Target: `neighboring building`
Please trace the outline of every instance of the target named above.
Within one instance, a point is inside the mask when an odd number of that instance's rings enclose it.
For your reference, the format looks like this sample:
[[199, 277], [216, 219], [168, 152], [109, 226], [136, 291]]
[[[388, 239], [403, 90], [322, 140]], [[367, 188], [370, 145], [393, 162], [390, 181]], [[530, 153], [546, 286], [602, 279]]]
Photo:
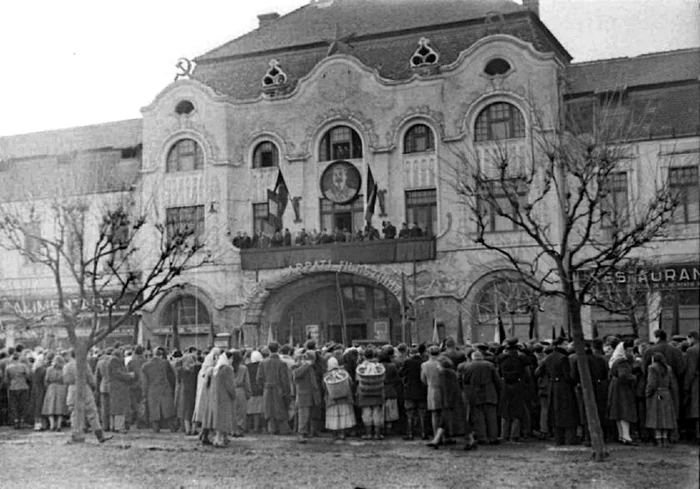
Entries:
[[[642, 307], [661, 311], [661, 315], [647, 314], [641, 332], [661, 326], [676, 334], [699, 328], [700, 319], [700, 212], [698, 164], [700, 153], [700, 49], [692, 49], [576, 64], [539, 18], [535, 1], [527, 8], [507, 0], [436, 0], [408, 3], [361, 0], [317, 0], [285, 16], [261, 15], [259, 28], [197, 58], [193, 76], [168, 85], [143, 112], [143, 120], [0, 138], [0, 176], [26, 172], [19, 185], [2, 191], [2, 199], [23, 198], [19, 189], [46, 185], [34, 179], [63, 173], [65, 155], [76, 156], [70, 167], [88, 159], [114, 176], [88, 180], [110, 188], [83, 188], [81, 192], [130, 192], [136, 200], [155, 202], [158, 213], [174, 225], [188, 224], [200, 229], [217, 263], [184, 275], [185, 287], [159, 301], [140, 318], [139, 336], [168, 344], [174, 322], [179, 326], [181, 345], [206, 345], [212, 333], [230, 333], [236, 343], [251, 345], [265, 342], [270, 333], [281, 341], [301, 342], [309, 336], [341, 342], [343, 321], [350, 341], [360, 339], [420, 342], [430, 340], [434, 331], [468, 341], [492, 341], [499, 323], [521, 338], [547, 338], [565, 324], [565, 310], [558, 301], [545, 300], [536, 307], [507, 307], [524, 293], [505, 264], [469, 240], [475, 226], [449, 184], [457, 153], [467, 147], [484, 156], [495, 140], [509, 139], [509, 149], [519, 158], [532, 158], [532, 114], [537, 112], [539, 129], [551, 128], [560, 114], [574, 107], [595, 121], [612, 94], [647, 122], [635, 137], [638, 155], [617, 185], [621, 205], [628, 205], [666, 176], [686, 192], [675, 223], [659, 247], [647, 252], [655, 270]], [[399, 229], [415, 222], [425, 235], [399, 239], [289, 246], [239, 249], [231, 244], [238, 232], [273, 234], [269, 194], [282, 174], [290, 197], [280, 227], [293, 235], [325, 229], [348, 238], [363, 228], [369, 170], [378, 188], [374, 225], [387, 220]], [[631, 333], [629, 320], [586, 309], [584, 326], [588, 334]], [[19, 297], [26, 293], [27, 266], [3, 253], [0, 283]], [[494, 218], [491, 231], [516, 246], [518, 235]], [[49, 285], [29, 295], [41, 300], [52, 299]], [[6, 308], [3, 325], [14, 321]]]

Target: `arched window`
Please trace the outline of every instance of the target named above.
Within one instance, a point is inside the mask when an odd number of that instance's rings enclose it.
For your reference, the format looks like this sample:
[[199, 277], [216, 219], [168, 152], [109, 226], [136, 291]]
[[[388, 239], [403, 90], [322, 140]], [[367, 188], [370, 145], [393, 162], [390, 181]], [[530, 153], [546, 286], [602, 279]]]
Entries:
[[525, 137], [525, 123], [524, 118], [519, 109], [510, 103], [502, 102], [498, 102], [488, 106], [482, 110], [477, 118], [475, 126], [475, 142], [490, 141], [495, 141], [504, 139], [521, 138]]
[[515, 336], [522, 340], [537, 336], [536, 325], [534, 319], [535, 309], [534, 305], [535, 299], [530, 289], [523, 283], [512, 277], [507, 278], [499, 278], [487, 284], [480, 292], [475, 300], [476, 314], [476, 322], [473, 327], [474, 341], [492, 341], [497, 330], [502, 341], [507, 336]]
[[407, 131], [404, 137], [404, 144], [403, 153], [406, 154], [430, 151], [434, 151], [435, 145], [433, 132], [426, 124], [416, 124]]
[[269, 141], [263, 141], [256, 146], [253, 156], [253, 168], [260, 168], [277, 167], [279, 162], [279, 155], [278, 150], [275, 144]]
[[200, 145], [192, 139], [181, 139], [174, 144], [168, 153], [167, 162], [167, 172], [180, 172], [198, 170], [203, 168], [204, 156]]
[[327, 132], [322, 138], [319, 150], [319, 157], [320, 161], [325, 161], [349, 159], [362, 158], [363, 154], [362, 147], [362, 142], [357, 132], [347, 126], [336, 126]]
[[181, 326], [192, 326], [209, 324], [211, 322], [208, 310], [202, 302], [192, 295], [186, 295], [177, 298], [167, 306], [163, 314], [162, 320], [164, 325], [170, 326], [174, 325]]

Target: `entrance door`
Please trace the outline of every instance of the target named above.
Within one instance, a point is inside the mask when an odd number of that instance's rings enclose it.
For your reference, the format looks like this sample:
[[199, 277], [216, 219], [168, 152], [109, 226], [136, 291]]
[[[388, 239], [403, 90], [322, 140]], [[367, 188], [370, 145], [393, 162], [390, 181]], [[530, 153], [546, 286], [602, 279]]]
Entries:
[[346, 230], [351, 233], [353, 232], [352, 223], [352, 216], [351, 212], [338, 212], [334, 214], [334, 229], [328, 231], [332, 233], [335, 229]]

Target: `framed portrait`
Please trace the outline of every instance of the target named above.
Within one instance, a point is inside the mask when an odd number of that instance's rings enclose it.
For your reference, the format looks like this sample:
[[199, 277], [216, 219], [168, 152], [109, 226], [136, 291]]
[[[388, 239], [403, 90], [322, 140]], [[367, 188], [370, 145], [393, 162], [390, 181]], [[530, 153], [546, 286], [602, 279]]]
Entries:
[[357, 196], [361, 187], [361, 176], [359, 170], [352, 164], [346, 161], [338, 161], [329, 165], [324, 171], [321, 177], [320, 185], [323, 196], [330, 201], [336, 204], [346, 204], [352, 202]]

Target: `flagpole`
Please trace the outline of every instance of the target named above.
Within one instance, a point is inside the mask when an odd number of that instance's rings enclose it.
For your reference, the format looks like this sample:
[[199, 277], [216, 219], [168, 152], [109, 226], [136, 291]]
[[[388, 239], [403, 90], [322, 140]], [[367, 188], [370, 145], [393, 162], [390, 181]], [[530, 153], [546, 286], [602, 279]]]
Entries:
[[345, 347], [349, 346], [348, 345], [347, 340], [347, 334], [345, 314], [344, 307], [344, 302], [340, 286], [339, 277], [339, 272], [336, 272], [336, 283], [337, 293], [341, 323], [342, 342]]
[[402, 270], [401, 274], [402, 284], [402, 299], [401, 310], [402, 312], [401, 316], [402, 324], [402, 342], [406, 344], [406, 303], [405, 284], [405, 280], [404, 273]]

